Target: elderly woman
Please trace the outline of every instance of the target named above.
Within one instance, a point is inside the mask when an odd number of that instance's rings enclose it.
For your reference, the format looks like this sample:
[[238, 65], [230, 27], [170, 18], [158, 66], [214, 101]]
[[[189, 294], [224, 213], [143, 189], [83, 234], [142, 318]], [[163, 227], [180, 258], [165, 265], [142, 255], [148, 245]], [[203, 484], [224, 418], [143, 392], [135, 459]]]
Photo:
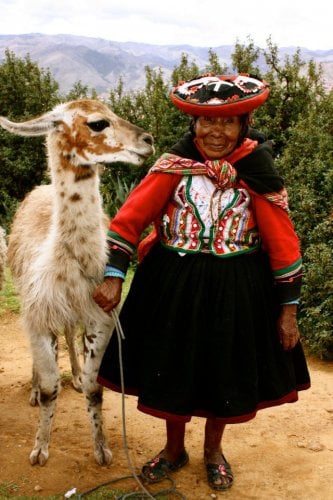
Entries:
[[[104, 282], [95, 290], [94, 299], [108, 313], [120, 302], [122, 284], [129, 261], [145, 228], [154, 222], [154, 231], [139, 244], [139, 264], [119, 318], [126, 337], [123, 343], [125, 393], [138, 396], [138, 410], [166, 420], [166, 442], [163, 450], [143, 466], [142, 475], [147, 481], [156, 482], [187, 464], [189, 458], [185, 446], [185, 425], [194, 416], [205, 418], [204, 459], [209, 486], [217, 490], [228, 489], [233, 483], [232, 470], [222, 451], [222, 438], [225, 425], [245, 422], [255, 417], [257, 410], [298, 400], [298, 390], [309, 388], [310, 382], [306, 362], [300, 341], [296, 315], [301, 283], [301, 256], [298, 239], [288, 214], [287, 196], [282, 180], [274, 168], [270, 144], [248, 132], [249, 114], [266, 101], [269, 91], [265, 82], [248, 75], [228, 76], [206, 75], [174, 87], [171, 95], [173, 103], [192, 118], [189, 132], [156, 162], [111, 222], [109, 233], [109, 259]], [[105, 353], [99, 373], [99, 383], [120, 392], [117, 338], [114, 334]]]

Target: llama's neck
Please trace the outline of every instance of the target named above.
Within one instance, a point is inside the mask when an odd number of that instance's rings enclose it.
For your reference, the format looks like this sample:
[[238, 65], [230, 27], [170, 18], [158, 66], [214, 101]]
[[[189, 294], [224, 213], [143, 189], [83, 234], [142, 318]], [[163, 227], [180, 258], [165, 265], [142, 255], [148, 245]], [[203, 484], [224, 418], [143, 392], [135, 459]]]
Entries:
[[73, 172], [65, 172], [58, 178], [54, 179], [56, 202], [56, 211], [58, 215], [61, 228], [69, 229], [69, 224], [76, 225], [80, 219], [81, 226], [85, 226], [89, 225], [96, 226], [96, 221], [100, 218], [102, 213], [100, 192], [99, 191], [99, 177], [97, 171], [86, 177], [76, 179]]
[[105, 242], [106, 234], [105, 221], [99, 189], [99, 178], [96, 166], [96, 171], [90, 171], [91, 175], [78, 179], [71, 170], [62, 171], [61, 174], [53, 178], [53, 184], [55, 187], [55, 209], [53, 215], [51, 238], [53, 242], [52, 246], [55, 249], [56, 257], [64, 252], [68, 252], [70, 256], [75, 256], [82, 265], [87, 266], [88, 260], [91, 267], [98, 266], [103, 266], [105, 261]]

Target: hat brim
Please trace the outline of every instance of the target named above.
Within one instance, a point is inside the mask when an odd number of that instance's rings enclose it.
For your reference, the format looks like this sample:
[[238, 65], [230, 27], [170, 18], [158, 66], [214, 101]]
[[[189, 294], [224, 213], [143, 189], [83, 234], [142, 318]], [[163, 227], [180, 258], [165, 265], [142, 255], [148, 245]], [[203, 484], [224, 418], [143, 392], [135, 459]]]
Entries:
[[[182, 97], [178, 91], [179, 87], [174, 88], [171, 93], [171, 99], [177, 108], [187, 114], [194, 116], [231, 116], [247, 114], [262, 105], [267, 99], [270, 91], [266, 84], [266, 82], [258, 80], [259, 86], [255, 93], [247, 95], [243, 97], [235, 96], [235, 98], [222, 102], [201, 103], [196, 101], [189, 96], [186, 99]], [[236, 79], [236, 76], [218, 76], [218, 80], [225, 80], [232, 81]]]

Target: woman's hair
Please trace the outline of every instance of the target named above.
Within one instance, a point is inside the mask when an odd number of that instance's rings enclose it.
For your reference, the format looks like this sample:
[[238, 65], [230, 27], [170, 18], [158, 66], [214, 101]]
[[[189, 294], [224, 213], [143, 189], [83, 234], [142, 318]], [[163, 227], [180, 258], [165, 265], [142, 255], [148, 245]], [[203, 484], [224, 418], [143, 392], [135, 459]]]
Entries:
[[245, 138], [247, 136], [249, 127], [250, 119], [250, 114], [242, 114], [244, 115], [240, 115], [240, 122], [241, 126], [240, 133], [237, 143], [236, 147], [240, 146]]
[[[239, 137], [237, 142], [236, 147], [240, 146], [245, 138], [247, 136], [249, 127], [250, 119], [250, 115], [251, 114], [247, 113], [246, 114], [240, 115], [240, 125], [241, 125]], [[191, 133], [194, 138], [195, 135], [195, 124], [197, 120], [200, 117], [196, 116], [192, 116], [191, 119], [189, 127]]]

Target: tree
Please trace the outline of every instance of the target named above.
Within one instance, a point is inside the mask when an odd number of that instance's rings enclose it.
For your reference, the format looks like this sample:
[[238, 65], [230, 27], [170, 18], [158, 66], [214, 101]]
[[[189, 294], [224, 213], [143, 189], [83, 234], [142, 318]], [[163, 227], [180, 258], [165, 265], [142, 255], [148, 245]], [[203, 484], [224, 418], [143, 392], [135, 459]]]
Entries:
[[251, 37], [247, 37], [248, 43], [247, 45], [243, 44], [243, 46], [237, 39], [234, 51], [231, 57], [233, 70], [237, 73], [246, 73], [255, 75], [260, 78], [260, 71], [258, 66], [253, 63], [257, 62], [260, 54], [260, 49], [254, 45], [254, 43]]
[[215, 51], [214, 51], [210, 48], [208, 52], [209, 58], [208, 64], [207, 65], [205, 69], [205, 72], [209, 73], [213, 73], [215, 75], [221, 75], [226, 73], [227, 71], [227, 65], [223, 64], [222, 66], [219, 61], [218, 56]]
[[179, 65], [175, 67], [171, 75], [171, 85], [174, 86], [178, 85], [179, 82], [189, 80], [194, 78], [200, 75], [201, 73], [200, 69], [194, 61], [190, 62], [187, 54], [182, 52], [181, 59]]
[[282, 152], [289, 139], [289, 132], [291, 128], [299, 119], [310, 111], [313, 106], [316, 107], [319, 99], [325, 94], [322, 79], [322, 70], [319, 65], [318, 69], [313, 61], [306, 63], [302, 60], [299, 48], [292, 57], [286, 56], [283, 62], [280, 61], [279, 51], [277, 46], [268, 38], [267, 45], [267, 49], [263, 51], [268, 69], [264, 76], [270, 87], [270, 95], [266, 104], [256, 112], [256, 120], [259, 126], [263, 126], [265, 132], [269, 132], [271, 137], [275, 144], [275, 151], [277, 156]]
[[83, 85], [81, 81], [80, 80], [76, 82], [75, 82], [70, 90], [65, 97], [66, 102], [67, 101], [81, 99], [91, 98], [92, 99], [96, 99], [98, 98], [97, 93], [95, 89], [91, 89], [89, 95], [89, 89], [88, 85]]
[[[32, 61], [28, 55], [23, 59], [19, 59], [10, 51], [6, 49], [4, 62], [0, 66], [0, 90], [1, 114], [15, 121], [22, 121], [38, 115], [52, 108], [59, 100], [58, 91], [59, 87], [48, 70], [40, 70], [37, 64]], [[0, 156], [1, 160], [0, 183], [0, 224], [7, 226], [18, 202], [36, 185], [41, 183], [45, 177], [46, 169], [46, 159], [42, 139], [38, 137], [34, 138], [26, 138], [17, 136], [0, 129]]]
[[5, 60], [0, 66], [0, 100], [2, 109], [0, 113], [13, 119], [21, 119], [28, 118], [49, 110], [52, 107], [59, 101], [59, 97], [58, 93], [59, 85], [53, 78], [49, 70], [41, 70], [36, 63], [31, 60], [29, 55], [22, 59], [16, 57], [15, 54], [7, 49], [5, 52]]
[[301, 242], [304, 266], [303, 290], [301, 299], [300, 314], [300, 323], [302, 334], [309, 351], [324, 359], [333, 359], [333, 261], [332, 257], [333, 241], [333, 206], [332, 202], [333, 180], [332, 158], [333, 142], [332, 132], [333, 128], [332, 118], [333, 114], [333, 91], [322, 97], [318, 96], [316, 104], [304, 112], [298, 122], [288, 130], [289, 141], [277, 163], [278, 168], [284, 176], [289, 192], [291, 215]]

